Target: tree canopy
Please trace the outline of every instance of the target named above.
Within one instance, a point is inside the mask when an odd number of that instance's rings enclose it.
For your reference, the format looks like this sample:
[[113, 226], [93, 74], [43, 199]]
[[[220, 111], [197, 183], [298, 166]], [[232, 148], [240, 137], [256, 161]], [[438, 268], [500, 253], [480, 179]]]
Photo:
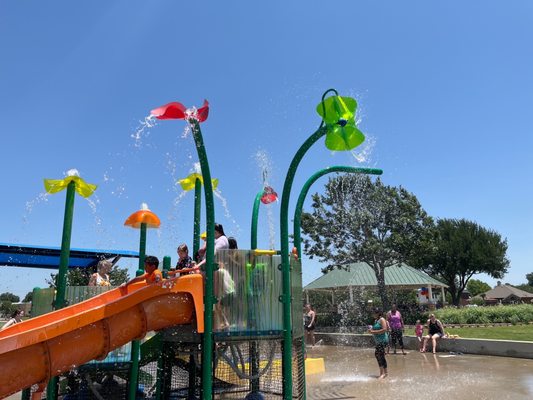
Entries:
[[526, 278], [527, 282], [528, 285], [533, 286], [533, 272], [531, 273], [526, 274]]
[[[88, 286], [91, 275], [96, 271], [91, 268], [72, 268], [67, 271], [67, 286]], [[128, 280], [128, 270], [125, 268], [121, 268], [115, 264], [109, 273], [110, 282], [112, 286], [118, 286]], [[57, 274], [51, 273], [49, 279], [45, 279], [50, 288], [51, 287], [56, 287]]]
[[502, 279], [509, 267], [509, 261], [506, 256], [507, 248], [507, 241], [494, 231], [483, 227], [474, 222], [463, 219], [439, 219], [433, 229], [431, 251], [424, 254], [418, 261], [419, 266], [423, 266], [427, 272], [444, 282], [450, 287], [446, 290], [451, 294], [453, 305], [459, 305], [459, 300], [469, 281], [476, 274], [484, 273], [496, 279]]
[[403, 188], [384, 185], [380, 179], [373, 181], [368, 176], [347, 174], [331, 178], [326, 185], [324, 194], [313, 194], [312, 213], [302, 213], [302, 228], [304, 235], [304, 252], [312, 258], [316, 256], [320, 261], [330, 263], [323, 272], [355, 262], [366, 262], [374, 270], [378, 284], [378, 290], [384, 308], [388, 308], [389, 304], [384, 279], [384, 268], [418, 257], [427, 242], [426, 234], [433, 221], [423, 209], [415, 195]]
[[12, 293], [8, 292], [5, 292], [0, 294], [0, 301], [7, 301], [12, 303], [16, 303], [20, 301], [20, 297]]
[[470, 279], [468, 283], [467, 284], [467, 289], [471, 296], [476, 296], [479, 294], [485, 293], [493, 288], [488, 284], [480, 280], [474, 279]]
[[32, 302], [33, 296], [33, 291], [29, 291], [31, 292], [28, 292], [25, 296], [23, 300], [23, 302]]

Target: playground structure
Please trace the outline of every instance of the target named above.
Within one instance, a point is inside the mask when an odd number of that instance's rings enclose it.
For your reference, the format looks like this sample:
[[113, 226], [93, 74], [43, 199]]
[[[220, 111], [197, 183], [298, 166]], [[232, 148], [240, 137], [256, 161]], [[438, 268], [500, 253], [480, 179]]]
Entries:
[[[251, 250], [222, 250], [215, 253], [213, 185], [200, 125], [207, 118], [209, 109], [207, 100], [200, 109], [186, 109], [181, 103], [170, 103], [151, 112], [157, 119], [183, 119], [189, 123], [200, 161], [201, 173], [187, 178], [195, 189], [195, 203], [193, 248], [199, 247], [200, 202], [202, 185], [206, 206], [206, 263], [202, 274], [185, 275], [152, 285], [142, 283], [114, 289], [65, 308], [66, 280], [74, 199], [74, 191], [87, 196], [97, 189], [76, 176], [55, 182], [54, 191], [67, 188], [67, 196], [57, 293], [54, 300], [56, 310], [20, 323], [0, 333], [0, 398], [26, 388], [25, 397], [40, 398], [46, 386], [46, 399], [118, 398], [191, 399], [259, 399], [266, 398], [305, 399], [305, 363], [302, 318], [302, 280], [300, 232], [300, 217], [304, 200], [311, 184], [327, 172], [382, 174], [380, 169], [333, 167], [313, 175], [303, 189], [296, 208], [294, 231], [296, 252], [289, 252], [288, 211], [290, 194], [297, 167], [308, 149], [321, 137], [326, 136], [326, 146], [331, 150], [349, 150], [362, 143], [364, 137], [354, 124], [356, 100], [339, 96], [335, 90], [329, 89], [316, 109], [323, 119], [317, 131], [306, 140], [291, 162], [283, 188], [280, 217], [281, 250], [277, 251], [257, 250], [257, 217], [259, 200], [272, 201], [276, 194], [270, 186], [256, 196], [253, 213]], [[154, 219], [144, 216], [130, 226], [140, 228], [139, 270], [144, 266], [147, 227], [158, 227]], [[128, 342], [132, 342], [127, 356], [119, 360], [108, 352], [121, 350]], [[151, 331], [159, 332], [140, 345], [139, 340]], [[170, 269], [170, 258], [165, 257], [163, 271]], [[326, 98], [331, 91], [336, 95]]]

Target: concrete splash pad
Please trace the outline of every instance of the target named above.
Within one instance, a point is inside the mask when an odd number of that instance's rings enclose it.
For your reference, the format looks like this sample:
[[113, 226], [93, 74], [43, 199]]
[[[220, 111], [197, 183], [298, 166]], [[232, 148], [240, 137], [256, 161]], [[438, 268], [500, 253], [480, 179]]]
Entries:
[[307, 400], [373, 399], [386, 398], [432, 399], [477, 400], [485, 399], [510, 400], [533, 399], [533, 360], [503, 357], [468, 355], [457, 355], [446, 353], [432, 354], [409, 350], [407, 355], [387, 355], [389, 375], [385, 380], [377, 380], [378, 367], [374, 355], [374, 349], [339, 346], [317, 346], [307, 350], [309, 357], [324, 357], [326, 373], [307, 376]]

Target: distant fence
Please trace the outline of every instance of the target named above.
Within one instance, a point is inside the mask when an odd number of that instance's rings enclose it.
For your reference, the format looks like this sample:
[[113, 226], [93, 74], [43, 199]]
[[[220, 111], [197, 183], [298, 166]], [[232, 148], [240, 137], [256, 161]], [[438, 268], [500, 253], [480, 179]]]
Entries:
[[[35, 288], [33, 291], [32, 305], [31, 310], [31, 316], [34, 317], [54, 311], [53, 305], [55, 298], [56, 288]], [[68, 286], [66, 292], [66, 301], [67, 305], [75, 304], [89, 299], [97, 295], [112, 289], [114, 287], [106, 286]]]

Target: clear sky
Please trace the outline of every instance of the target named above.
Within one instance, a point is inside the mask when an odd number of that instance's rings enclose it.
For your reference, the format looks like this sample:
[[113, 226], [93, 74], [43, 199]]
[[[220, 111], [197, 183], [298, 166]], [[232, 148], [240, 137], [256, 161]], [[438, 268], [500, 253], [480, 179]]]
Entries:
[[[171, 101], [200, 106], [204, 98], [212, 104], [209, 118], [202, 126], [213, 177], [219, 178], [222, 201], [217, 200], [216, 218], [244, 249], [250, 245], [250, 224], [253, 199], [262, 186], [262, 164], [270, 164], [268, 180], [280, 193], [292, 155], [321, 122], [315, 110], [323, 92], [331, 86], [358, 99], [360, 126], [368, 140], [356, 154], [331, 152], [318, 142], [302, 161], [295, 180], [292, 207], [304, 182], [316, 171], [332, 164], [382, 167], [384, 183], [403, 186], [415, 194], [430, 215], [440, 218], [467, 218], [499, 232], [508, 239], [511, 268], [504, 281], [514, 284], [525, 283], [525, 274], [533, 271], [532, 139], [533, 121], [533, 3], [529, 0], [504, 1], [486, 0], [433, 2], [423, 1], [276, 1], [262, 2], [95, 1], [87, 2], [58, 1], [36, 2], [7, 0], [0, 2], [0, 84], [2, 215], [0, 242], [60, 246], [65, 194], [44, 196], [43, 178], [61, 178], [68, 169], [77, 168], [84, 179], [100, 186], [90, 201], [76, 197], [72, 247], [137, 250], [139, 232], [123, 226], [124, 220], [144, 202], [162, 218], [162, 229], [148, 232], [148, 253], [176, 258], [175, 247], [182, 242], [192, 243], [193, 194], [184, 194], [175, 181], [188, 175], [197, 159], [191, 136], [184, 134], [184, 121], [165, 121], [142, 130], [142, 122], [151, 109]], [[43, 286], [50, 271], [5, 268], [1, 270], [0, 292], [11, 291], [21, 296], [36, 286]], [[271, 229], [279, 248], [279, 204], [261, 208], [259, 247], [269, 247]], [[304, 284], [320, 276], [320, 264], [305, 260]], [[326, 178], [321, 179], [310, 192], [321, 191]]]

